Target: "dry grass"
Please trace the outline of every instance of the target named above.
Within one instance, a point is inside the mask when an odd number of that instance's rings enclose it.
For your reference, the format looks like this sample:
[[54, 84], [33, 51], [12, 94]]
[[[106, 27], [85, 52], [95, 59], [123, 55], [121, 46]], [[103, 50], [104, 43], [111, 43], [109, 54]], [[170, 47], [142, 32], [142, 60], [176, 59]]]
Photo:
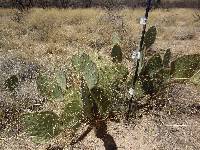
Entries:
[[[144, 9], [125, 9], [117, 11], [110, 11], [92, 8], [90, 9], [39, 9], [32, 9], [22, 14], [10, 9], [0, 9], [0, 63], [7, 59], [10, 60], [17, 58], [23, 59], [29, 61], [33, 61], [37, 64], [53, 69], [57, 66], [69, 65], [68, 61], [71, 56], [79, 51], [86, 51], [92, 56], [94, 60], [97, 59], [97, 53], [107, 58], [113, 45], [112, 40], [113, 33], [118, 33], [121, 40], [121, 45], [126, 58], [129, 65], [131, 50], [135, 49], [139, 42], [142, 28], [139, 24], [139, 17], [144, 15]], [[150, 13], [149, 23], [148, 27], [154, 25], [158, 28], [158, 36], [153, 49], [157, 50], [162, 49], [171, 48], [173, 53], [178, 55], [196, 53], [200, 53], [200, 22], [197, 22], [193, 16], [194, 10], [190, 9], [171, 9], [167, 10], [157, 9]], [[22, 143], [24, 149], [41, 149], [33, 144], [31, 146], [29, 139], [20, 141], [21, 139], [13, 139], [13, 147], [11, 148], [9, 146], [6, 142], [10, 142], [7, 138], [6, 141], [0, 141], [5, 145], [5, 149], [20, 149], [17, 144]], [[29, 94], [31, 96], [35, 98], [37, 96]], [[1, 96], [0, 100], [5, 97]], [[30, 93], [34, 91], [26, 91]], [[22, 138], [26, 138], [23, 134]], [[22, 142], [26, 141], [26, 145]]]
[[[0, 42], [0, 47], [2, 52], [11, 51], [15, 50], [15, 52], [20, 54], [24, 53], [25, 57], [37, 58], [40, 57], [46, 57], [46, 54], [51, 53], [55, 55], [63, 55], [73, 53], [79, 49], [90, 49], [108, 52], [112, 45], [112, 34], [116, 32], [120, 35], [122, 47], [124, 48], [125, 53], [129, 53], [134, 47], [134, 43], [138, 43], [140, 36], [141, 27], [138, 23], [140, 16], [143, 16], [145, 10], [137, 9], [132, 10], [128, 9], [124, 9], [119, 11], [108, 12], [105, 10], [90, 8], [92, 9], [49, 9], [45, 10], [41, 9], [33, 9], [23, 14], [16, 13], [16, 10], [5, 9], [1, 9], [0, 26], [1, 33], [0, 34], [1, 41]], [[158, 29], [158, 38], [157, 43], [163, 45], [163, 42], [170, 46], [173, 40], [192, 40], [193, 41], [198, 40], [199, 30], [199, 22], [194, 22], [195, 18], [193, 16], [194, 10], [190, 9], [178, 9], [166, 10], [158, 9], [151, 12], [149, 22], [149, 26], [156, 25]], [[174, 51], [178, 51], [178, 49], [173, 49]], [[196, 53], [196, 48], [193, 49]], [[189, 34], [188, 39], [187, 38], [187, 34]], [[16, 20], [17, 17], [20, 20]], [[181, 37], [176, 37], [180, 35]]]

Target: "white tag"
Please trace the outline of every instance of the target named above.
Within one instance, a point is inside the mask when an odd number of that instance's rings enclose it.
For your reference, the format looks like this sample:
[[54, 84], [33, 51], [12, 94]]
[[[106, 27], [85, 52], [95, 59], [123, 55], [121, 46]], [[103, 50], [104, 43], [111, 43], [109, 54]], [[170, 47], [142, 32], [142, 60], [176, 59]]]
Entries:
[[136, 58], [139, 59], [140, 59], [141, 55], [142, 54], [138, 51]]
[[129, 89], [129, 94], [132, 96], [134, 96], [134, 89], [132, 88]]
[[140, 23], [141, 25], [145, 25], [147, 21], [146, 17], [141, 17], [140, 19]]
[[135, 50], [137, 51], [133, 51], [132, 56], [133, 61], [135, 59], [140, 59], [141, 55], [140, 51], [139, 53], [139, 49], [139, 48]]
[[132, 59], [135, 60], [136, 58], [137, 52], [135, 51], [133, 51], [132, 55]]

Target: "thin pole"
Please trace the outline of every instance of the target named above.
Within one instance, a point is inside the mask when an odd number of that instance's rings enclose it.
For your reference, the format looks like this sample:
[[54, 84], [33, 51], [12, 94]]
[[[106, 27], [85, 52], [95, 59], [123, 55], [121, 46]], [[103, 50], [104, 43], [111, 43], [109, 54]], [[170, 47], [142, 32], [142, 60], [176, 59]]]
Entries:
[[[139, 70], [139, 67], [142, 62], [142, 58], [143, 59], [141, 56], [138, 60], [137, 58], [136, 68], [134, 76], [132, 83], [132, 87], [134, 88], [136, 83], [138, 79], [139, 73], [138, 74]], [[147, 23], [143, 24], [142, 36], [141, 37], [139, 51], [141, 54], [143, 50], [144, 39], [146, 31], [146, 24]], [[145, 14], [145, 18], [146, 20], [145, 19], [146, 23], [148, 19], [149, 10], [150, 12], [152, 0], [147, 0], [147, 5]], [[129, 118], [129, 116], [131, 112], [131, 107], [133, 102], [134, 96], [135, 95], [132, 95], [129, 101], [129, 106], [127, 116], [126, 115], [126, 120], [130, 119]]]

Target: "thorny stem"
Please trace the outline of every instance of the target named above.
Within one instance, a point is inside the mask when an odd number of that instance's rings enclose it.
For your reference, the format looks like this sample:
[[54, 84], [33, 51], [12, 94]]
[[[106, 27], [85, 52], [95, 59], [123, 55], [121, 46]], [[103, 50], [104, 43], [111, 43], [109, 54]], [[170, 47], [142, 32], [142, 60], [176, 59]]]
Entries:
[[[139, 68], [142, 63], [143, 59], [141, 56], [140, 59], [137, 59], [136, 68], [134, 76], [132, 83], [132, 87], [134, 88], [137, 81], [138, 80]], [[142, 53], [143, 49], [144, 39], [146, 31], [146, 23], [143, 25], [143, 29], [141, 38], [140, 43], [139, 52]], [[152, 0], [147, 0], [147, 5], [145, 15], [146, 22], [148, 20], [148, 15], [151, 8], [151, 6]], [[133, 95], [132, 95], [129, 101], [129, 105], [127, 114], [126, 119], [127, 121], [129, 118], [129, 116], [132, 110], [131, 110], [134, 97]]]

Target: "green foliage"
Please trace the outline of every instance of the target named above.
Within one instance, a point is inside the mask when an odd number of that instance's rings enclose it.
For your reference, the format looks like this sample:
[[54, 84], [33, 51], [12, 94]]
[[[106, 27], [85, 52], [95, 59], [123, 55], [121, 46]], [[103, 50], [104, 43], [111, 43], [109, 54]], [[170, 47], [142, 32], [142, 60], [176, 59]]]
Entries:
[[162, 59], [159, 53], [156, 54], [149, 59], [147, 63], [143, 68], [141, 72], [141, 74], [149, 74], [147, 75], [152, 76], [157, 72], [163, 67], [162, 60]]
[[116, 43], [112, 49], [111, 55], [112, 59], [113, 62], [115, 63], [119, 62], [118, 63], [122, 62], [122, 52], [121, 47], [117, 44]]
[[18, 75], [12, 75], [11, 77], [6, 80], [4, 84], [6, 89], [7, 89], [12, 92], [16, 89], [15, 88], [19, 85], [19, 80], [17, 76]]
[[140, 98], [144, 96], [144, 94], [145, 94], [143, 89], [142, 86], [142, 82], [139, 80], [138, 80], [135, 85], [134, 90], [135, 88], [135, 94], [136, 98]]
[[[102, 65], [98, 69], [96, 64], [91, 60], [90, 56], [84, 53], [74, 55], [72, 58], [72, 65], [78, 75], [77, 81], [74, 87], [67, 88], [67, 81], [66, 72], [57, 69], [53, 77], [39, 73], [37, 80], [37, 87], [41, 94], [51, 99], [62, 98], [64, 106], [59, 116], [50, 111], [39, 112], [26, 114], [23, 119], [24, 122], [30, 135], [39, 137], [48, 138], [58, 135], [61, 130], [66, 128], [75, 130], [84, 122], [90, 123], [96, 121], [98, 122], [98, 119], [105, 119], [109, 113], [115, 110], [116, 103], [120, 103], [124, 99], [125, 87], [127, 87], [127, 80], [129, 73], [128, 69], [122, 64], [122, 51], [119, 45], [120, 41], [119, 37], [116, 33], [113, 37], [114, 46], [112, 49], [111, 56], [114, 63]], [[190, 81], [200, 86], [200, 74], [198, 70], [200, 70], [200, 55], [198, 54], [183, 56], [171, 62], [171, 52], [168, 48], [162, 58], [158, 52], [147, 60], [146, 58], [140, 59], [140, 66], [141, 70], [134, 86], [134, 94], [138, 99], [147, 95], [153, 96], [163, 89], [168, 83], [172, 77], [179, 78], [188, 78], [192, 77]], [[149, 48], [155, 41], [157, 32], [155, 25], [146, 32], [144, 40], [144, 46], [142, 49], [141, 55], [146, 53], [144, 51]], [[14, 90], [18, 84], [18, 80], [17, 76], [13, 76], [6, 81], [6, 87], [11, 90]]]
[[93, 88], [91, 91], [91, 95], [97, 105], [97, 109], [99, 110], [97, 110], [100, 115], [104, 117], [105, 115], [106, 117], [106, 113], [107, 115], [109, 110], [108, 109], [110, 105], [111, 102], [109, 101], [105, 92], [104, 93], [104, 89], [97, 87]]
[[[108, 66], [103, 67], [105, 68], [100, 68], [99, 75], [99, 87], [103, 88], [106, 92], [107, 93], [109, 94], [107, 95], [112, 95], [116, 90], [118, 86], [119, 85], [124, 82], [127, 78], [128, 74], [128, 69], [123, 65], [122, 65], [118, 64], [120, 65]], [[114, 96], [110, 96], [108, 97], [112, 97]]]
[[83, 104], [83, 109], [85, 117], [87, 117], [87, 119], [91, 119], [93, 116], [92, 110], [93, 108], [93, 100], [89, 89], [87, 85], [83, 79], [81, 81], [81, 89], [80, 87], [81, 96]]
[[181, 57], [177, 58], [177, 59], [170, 63], [171, 53], [170, 49], [167, 49], [163, 57], [163, 60], [161, 57], [158, 53], [151, 57], [143, 67], [141, 72], [139, 76], [139, 81], [137, 81], [141, 83], [141, 86], [136, 84], [135, 91], [137, 96], [137, 93], [138, 89], [140, 94], [143, 90], [145, 94], [149, 94], [152, 95], [156, 93], [166, 86], [168, 82], [172, 78], [188, 78], [192, 77], [191, 80], [192, 82], [197, 83], [198, 81], [198, 72], [195, 76], [194, 73], [197, 72], [200, 68], [200, 56], [199, 54], [189, 55], [185, 55]]
[[[140, 83], [141, 81], [143, 91], [147, 94], [151, 94], [150, 95], [154, 94], [160, 90], [163, 86], [164, 82], [165, 84], [168, 79], [169, 79], [170, 75], [170, 70], [166, 68], [162, 67], [164, 66], [164, 61], [165, 63], [169, 60], [166, 61], [166, 54], [165, 56], [162, 61], [161, 55], [157, 53], [149, 59], [144, 67], [143, 67], [139, 77]], [[168, 49], [166, 53], [170, 53]]]
[[124, 81], [124, 79], [125, 81], [128, 75], [128, 69], [123, 65], [118, 64], [120, 65], [106, 66], [102, 68], [100, 68], [99, 73], [99, 85], [106, 89], [106, 87], [109, 87], [116, 82], [120, 82], [119, 83]]
[[41, 95], [45, 96], [49, 98], [61, 98], [63, 96], [62, 89], [55, 80], [54, 80], [48, 76], [46, 75], [42, 75], [40, 74], [37, 79], [37, 87], [39, 91], [41, 94]]
[[65, 72], [60, 70], [57, 70], [56, 73], [56, 81], [58, 86], [60, 87], [63, 92], [66, 90], [67, 86], [67, 82]]
[[45, 112], [40, 112], [30, 113], [23, 116], [23, 121], [25, 125], [27, 131], [30, 135], [31, 136], [35, 136], [41, 138], [48, 139], [54, 137], [60, 133], [61, 132], [60, 123], [59, 117], [54, 112], [50, 111], [43, 111]]
[[95, 63], [91, 61], [90, 56], [84, 53], [80, 55], [74, 55], [72, 59], [72, 63], [75, 69], [83, 75], [84, 79], [86, 82], [89, 88], [90, 89], [94, 88], [97, 85], [98, 81], [98, 75], [97, 68]]
[[176, 60], [171, 63], [171, 73], [174, 78], [189, 78], [193, 76], [196, 71], [200, 69], [200, 54], [195, 54], [191, 55], [185, 55], [176, 59]]
[[163, 60], [163, 67], [167, 68], [171, 67], [170, 66], [171, 52], [170, 49], [167, 49], [164, 55]]
[[61, 116], [63, 123], [64, 127], [67, 128], [75, 130], [79, 127], [83, 116], [83, 104], [80, 93], [78, 90], [74, 89], [70, 89], [66, 94], [65, 99], [65, 105], [64, 110]]
[[147, 50], [151, 45], [153, 45], [156, 39], [157, 31], [155, 26], [153, 26], [149, 28], [145, 35], [144, 40], [144, 46]]
[[[127, 68], [124, 65], [120, 64], [115, 64], [117, 65], [109, 66], [105, 66], [99, 70], [99, 83], [98, 85], [101, 90], [103, 90], [104, 97], [106, 97], [104, 101], [108, 105], [108, 109], [107, 112], [111, 111], [109, 110], [114, 110], [119, 109], [115, 107], [115, 104], [120, 103], [124, 100], [124, 97], [121, 95], [127, 91], [124, 91], [123, 86], [127, 85], [126, 84], [126, 81], [129, 73]], [[107, 101], [105, 100], [108, 99]]]

